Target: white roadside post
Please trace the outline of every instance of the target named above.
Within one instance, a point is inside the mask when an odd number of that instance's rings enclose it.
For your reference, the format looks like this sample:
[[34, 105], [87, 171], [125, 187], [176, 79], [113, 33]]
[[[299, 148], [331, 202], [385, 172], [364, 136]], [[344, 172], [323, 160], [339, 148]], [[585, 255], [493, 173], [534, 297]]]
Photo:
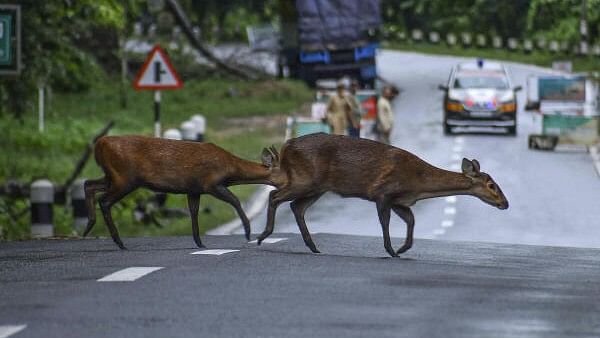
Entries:
[[87, 224], [88, 218], [88, 212], [86, 204], [85, 195], [85, 191], [84, 187], [85, 183], [85, 179], [79, 179], [74, 181], [71, 187], [71, 203], [73, 214], [73, 229], [78, 233], [82, 233], [82, 232]]
[[199, 114], [198, 114], [191, 116], [191, 121], [195, 124], [196, 130], [196, 140], [200, 142], [204, 142], [204, 136], [206, 128], [206, 120], [204, 116]]
[[41, 179], [33, 182], [30, 187], [31, 217], [31, 236], [35, 238], [53, 237], [53, 214], [54, 192], [54, 185], [48, 179]]
[[448, 33], [446, 37], [446, 41], [448, 45], [452, 47], [456, 45], [457, 41], [457, 39], [456, 35], [452, 33]]
[[492, 44], [495, 49], [501, 49], [503, 44], [503, 42], [502, 38], [498, 36], [494, 36], [492, 39]]
[[438, 32], [437, 32], [434, 31], [429, 33], [429, 41], [434, 44], [438, 44], [440, 40], [440, 36]]
[[180, 131], [177, 129], [169, 129], [165, 131], [163, 135], [163, 138], [173, 140], [180, 140], [182, 139], [182, 135]]
[[196, 128], [195, 124], [191, 121], [186, 121], [181, 124], [180, 128], [183, 140], [192, 141], [196, 141], [197, 138], [196, 133]]

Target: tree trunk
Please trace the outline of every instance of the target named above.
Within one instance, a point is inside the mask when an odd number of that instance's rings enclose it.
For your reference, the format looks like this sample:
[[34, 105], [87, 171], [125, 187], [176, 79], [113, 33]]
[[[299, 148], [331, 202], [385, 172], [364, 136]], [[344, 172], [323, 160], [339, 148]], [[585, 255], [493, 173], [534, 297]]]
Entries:
[[213, 55], [193, 33], [193, 30], [190, 22], [180, 6], [176, 0], [167, 0], [166, 2], [169, 9], [175, 17], [182, 30], [190, 42], [200, 53], [204, 57], [211, 62], [218, 68], [223, 70], [231, 74], [246, 80], [257, 78], [255, 76], [230, 65], [222, 61]]

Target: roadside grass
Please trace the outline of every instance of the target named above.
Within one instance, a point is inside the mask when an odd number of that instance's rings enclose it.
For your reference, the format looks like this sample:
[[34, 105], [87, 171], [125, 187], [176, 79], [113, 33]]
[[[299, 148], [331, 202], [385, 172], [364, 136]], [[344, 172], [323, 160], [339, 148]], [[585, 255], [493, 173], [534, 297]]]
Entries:
[[573, 64], [573, 71], [578, 72], [596, 72], [600, 71], [600, 57], [596, 56], [586, 56], [588, 57], [566, 55], [558, 53], [554, 54], [547, 52], [542, 52], [535, 50], [528, 54], [520, 51], [512, 52], [505, 49], [477, 48], [478, 47], [466, 48], [455, 46], [451, 47], [444, 44], [435, 45], [426, 43], [398, 42], [384, 42], [381, 47], [388, 49], [417, 52], [426, 54], [458, 56], [502, 60], [522, 63], [533, 64], [545, 67], [551, 67], [553, 61], [564, 60], [570, 60]]
[[[153, 92], [137, 92], [131, 88], [127, 88], [128, 108], [121, 108], [118, 82], [114, 79], [106, 78], [96, 86], [84, 93], [52, 93], [46, 116], [46, 129], [44, 133], [37, 132], [37, 113], [33, 108], [23, 121], [18, 121], [8, 116], [0, 116], [0, 183], [11, 179], [29, 182], [38, 178], [47, 178], [58, 184], [63, 184], [74, 168], [90, 139], [111, 119], [116, 123], [109, 135], [141, 134], [153, 135]], [[281, 123], [261, 123], [261, 121], [283, 120], [281, 116], [289, 114], [312, 99], [312, 92], [303, 83], [284, 80], [245, 81], [216, 78], [189, 80], [180, 91], [166, 91], [162, 93], [161, 118], [163, 129], [175, 128], [195, 114], [203, 114], [207, 119], [206, 141], [214, 143], [243, 158], [259, 161], [262, 148], [271, 144], [281, 145], [285, 126]], [[163, 219], [165, 228], [141, 224], [133, 220], [132, 211], [136, 199], [149, 196], [150, 192], [139, 190], [113, 208], [114, 218], [122, 236], [167, 235], [190, 234], [191, 230], [189, 216], [167, 220]], [[209, 196], [202, 196], [200, 222], [203, 232], [238, 216], [230, 206]], [[11, 239], [20, 239], [29, 237], [29, 222], [27, 216], [17, 225], [10, 225], [5, 214], [0, 213], [0, 238]], [[72, 235], [71, 218], [68, 209], [56, 206], [55, 211], [55, 234], [60, 235]], [[94, 178], [103, 176], [92, 156], [79, 177]], [[242, 200], [248, 199], [256, 187], [247, 185], [230, 188]], [[168, 207], [187, 208], [185, 195], [169, 195]], [[98, 222], [92, 234], [105, 236], [109, 234], [98, 211]], [[249, 122], [240, 125], [240, 120]]]

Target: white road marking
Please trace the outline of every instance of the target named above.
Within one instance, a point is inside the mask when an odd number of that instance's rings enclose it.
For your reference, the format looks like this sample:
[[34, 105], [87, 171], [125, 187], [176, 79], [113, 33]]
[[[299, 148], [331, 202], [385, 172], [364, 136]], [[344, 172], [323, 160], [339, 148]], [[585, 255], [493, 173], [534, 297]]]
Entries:
[[452, 163], [454, 164], [451, 164], [450, 168], [453, 170], [460, 170], [461, 168], [461, 164], [457, 163]]
[[128, 267], [130, 268], [123, 269], [115, 272], [97, 280], [99, 282], [111, 282], [130, 281], [134, 281], [146, 275], [158, 270], [163, 269], [163, 267]]
[[459, 144], [463, 144], [464, 142], [464, 137], [460, 136], [456, 136], [458, 137], [455, 137], [454, 142], [455, 140], [455, 143]]
[[190, 253], [193, 255], [221, 255], [229, 253], [236, 252], [240, 251], [241, 250], [231, 249], [210, 249], [206, 250], [203, 250]]
[[598, 152], [598, 147], [596, 146], [590, 146], [589, 151], [591, 156], [594, 163], [594, 166], [598, 175], [600, 175], [600, 155]]
[[456, 213], [456, 208], [452, 207], [445, 207], [444, 210], [444, 214], [451, 215], [457, 214]]
[[[286, 238], [267, 238], [262, 241], [263, 244], [271, 244], [286, 240], [288, 239]], [[253, 240], [249, 242], [247, 243], [257, 243], [257, 240]]]
[[454, 225], [454, 221], [452, 220], [443, 220], [441, 224], [442, 227], [444, 228], [448, 228], [453, 226]]
[[456, 203], [457, 199], [457, 197], [455, 196], [448, 196], [444, 198], [447, 203]]
[[451, 155], [451, 159], [457, 161], [462, 159], [462, 156], [458, 153], [454, 153]]
[[19, 332], [23, 330], [28, 326], [26, 325], [7, 325], [3, 326], [0, 326], [0, 338], [6, 338]]
[[461, 145], [455, 145], [454, 147], [453, 145], [452, 151], [456, 153], [458, 153], [462, 152], [463, 148]]
[[443, 229], [435, 229], [433, 232], [434, 235], [443, 235], [445, 232], [445, 230]]

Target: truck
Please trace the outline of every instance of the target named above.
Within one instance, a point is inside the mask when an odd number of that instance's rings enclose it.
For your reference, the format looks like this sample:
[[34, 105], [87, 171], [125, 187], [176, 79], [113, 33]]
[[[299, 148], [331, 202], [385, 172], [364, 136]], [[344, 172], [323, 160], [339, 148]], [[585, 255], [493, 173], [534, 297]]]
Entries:
[[377, 34], [382, 23], [380, 1], [376, 0], [280, 0], [280, 36], [278, 55], [278, 66], [280, 73], [303, 80], [314, 87], [319, 79], [347, 77], [358, 80], [364, 88], [373, 88], [377, 77], [376, 52], [379, 46]]

